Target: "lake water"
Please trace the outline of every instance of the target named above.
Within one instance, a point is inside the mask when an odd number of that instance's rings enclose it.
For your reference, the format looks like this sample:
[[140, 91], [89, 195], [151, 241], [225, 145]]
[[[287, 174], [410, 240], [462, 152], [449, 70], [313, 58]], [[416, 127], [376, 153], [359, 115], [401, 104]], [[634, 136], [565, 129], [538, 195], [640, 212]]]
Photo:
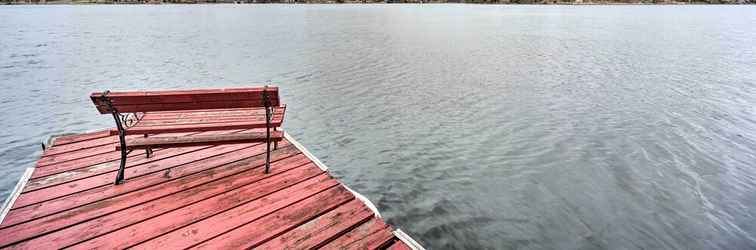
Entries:
[[6, 198], [25, 168], [33, 166], [41, 151], [39, 143], [54, 134], [85, 131], [113, 126], [110, 116], [99, 115], [87, 97], [90, 92], [104, 90], [195, 88], [256, 85], [270, 81], [282, 87], [284, 100], [289, 106], [285, 128], [331, 168], [332, 173], [376, 203], [384, 216], [430, 249], [522, 248], [531, 249], [750, 249], [756, 249], [756, 6], [507, 6], [449, 5], [207, 5], [117, 6], [0, 6], [0, 198]]

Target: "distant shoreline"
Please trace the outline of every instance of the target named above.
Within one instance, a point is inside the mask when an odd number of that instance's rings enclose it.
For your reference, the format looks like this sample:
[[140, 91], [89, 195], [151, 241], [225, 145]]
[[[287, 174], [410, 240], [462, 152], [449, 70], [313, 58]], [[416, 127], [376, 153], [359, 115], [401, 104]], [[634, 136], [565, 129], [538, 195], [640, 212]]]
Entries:
[[483, 0], [461, 1], [430, 1], [408, 0], [370, 1], [336, 0], [232, 0], [209, 1], [205, 0], [200, 1], [194, 0], [159, 0], [115, 1], [106, 0], [74, 1], [65, 0], [59, 1], [36, 0], [32, 1], [0, 1], [0, 5], [150, 5], [173, 4], [181, 5], [190, 4], [336, 4], [334, 5], [343, 4], [455, 4], [508, 5], [747, 5], [756, 4], [756, 0], [726, 0], [692, 1], [649, 0], [639, 1], [585, 1], [581, 0], [567, 1], [527, 0]]

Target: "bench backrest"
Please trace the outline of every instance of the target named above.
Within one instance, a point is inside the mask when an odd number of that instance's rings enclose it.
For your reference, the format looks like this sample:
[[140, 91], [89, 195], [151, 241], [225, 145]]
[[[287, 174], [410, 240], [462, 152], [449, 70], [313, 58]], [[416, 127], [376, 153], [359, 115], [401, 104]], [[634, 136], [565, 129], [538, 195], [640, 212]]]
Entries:
[[[185, 110], [215, 109], [238, 108], [264, 107], [263, 92], [265, 89], [269, 97], [272, 107], [276, 107], [280, 105], [278, 86], [268, 86], [267, 88], [263, 87], [241, 88], [211, 89], [183, 90], [157, 91], [108, 92], [106, 95], [116, 110], [121, 113]], [[102, 100], [103, 92], [95, 92], [89, 96], [101, 114], [112, 113], [107, 103]]]

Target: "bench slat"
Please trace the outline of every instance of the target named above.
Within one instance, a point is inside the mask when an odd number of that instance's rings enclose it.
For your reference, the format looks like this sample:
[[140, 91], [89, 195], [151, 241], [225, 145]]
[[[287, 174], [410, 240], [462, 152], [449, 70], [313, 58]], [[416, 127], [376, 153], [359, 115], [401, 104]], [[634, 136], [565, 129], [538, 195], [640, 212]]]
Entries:
[[[261, 86], [257, 87], [228, 88], [213, 88], [199, 89], [177, 90], [162, 90], [140, 91], [116, 91], [110, 92], [109, 96], [111, 95], [120, 97], [139, 96], [146, 96], [169, 95], [178, 95], [195, 94], [218, 93], [240, 93], [254, 91], [261, 91], [265, 88]], [[267, 89], [270, 91], [278, 91], [278, 87], [270, 85]]]
[[[179, 133], [190, 132], [218, 131], [225, 130], [250, 129], [262, 128], [266, 128], [266, 124], [263, 120], [258, 122], [240, 122], [218, 123], [197, 124], [181, 125], [159, 126], [154, 126], [140, 127], [138, 126], [130, 128], [126, 130], [126, 135], [143, 134]], [[282, 122], [281, 120], [273, 120], [271, 123], [271, 128], [280, 127]]]
[[[260, 107], [264, 106], [262, 95], [264, 87], [256, 87], [254, 88], [207, 89], [191, 90], [167, 91], [144, 91], [122, 92], [110, 92], [107, 96], [110, 100], [115, 108], [121, 113], [179, 110], [212, 109], [239, 108]], [[110, 111], [106, 104], [100, 99], [102, 92], [95, 92], [90, 95], [90, 97], [100, 113], [109, 113]], [[264, 91], [268, 92], [272, 106], [279, 106], [280, 102], [279, 98], [278, 87], [270, 86]]]
[[[134, 138], [128, 139], [126, 144], [128, 149], [165, 148], [184, 147], [207, 145], [214, 145], [242, 143], [262, 142], [266, 141], [266, 132], [245, 132], [244, 133], [215, 135], [203, 135], [181, 136], [166, 136], [142, 138]], [[283, 138], [283, 131], [271, 131], [271, 141], [281, 141]], [[116, 145], [116, 150], [120, 150], [120, 145]]]
[[[264, 121], [265, 117], [264, 112], [252, 113], [242, 114], [244, 113], [214, 112], [217, 114], [196, 115], [188, 112], [186, 115], [175, 115], [165, 116], [161, 114], [148, 113], [134, 126], [151, 126], [174, 125], [197, 123], [231, 122], [259, 122]], [[284, 114], [284, 110], [280, 109], [273, 113], [272, 120], [280, 120]]]
[[[186, 110], [209, 109], [247, 108], [252, 107], [262, 107], [262, 101], [250, 100], [241, 101], [237, 100], [232, 101], [224, 101], [202, 102], [180, 103], [158, 103], [148, 104], [126, 105], [120, 105], [114, 104], [114, 107], [121, 113], [147, 112], [160, 111]], [[103, 114], [111, 112], [110, 111], [105, 104], [96, 104], [97, 109]], [[271, 100], [271, 105], [276, 106], [278, 105], [278, 101]], [[96, 102], [100, 102], [98, 99]]]

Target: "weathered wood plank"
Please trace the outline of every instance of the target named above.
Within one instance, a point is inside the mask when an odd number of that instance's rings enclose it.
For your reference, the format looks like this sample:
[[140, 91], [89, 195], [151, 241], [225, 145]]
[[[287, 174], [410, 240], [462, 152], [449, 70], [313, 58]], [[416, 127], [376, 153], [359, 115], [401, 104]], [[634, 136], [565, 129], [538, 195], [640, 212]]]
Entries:
[[[85, 151], [89, 149], [101, 146], [108, 145], [116, 145], [119, 141], [118, 136], [109, 136], [107, 137], [99, 138], [82, 142], [67, 144], [68, 145], [55, 146], [51, 147], [44, 151], [42, 158], [47, 157], [55, 155], [64, 154], [69, 154], [75, 151]], [[174, 134], [171, 136], [182, 136], [199, 134], [195, 132], [196, 133], [190, 133]], [[131, 137], [131, 136], [126, 139], [130, 139], [137, 138], [139, 137]], [[211, 133], [210, 131], [205, 133]], [[102, 132], [105, 133], [105, 131]]]
[[[111, 91], [109, 95], [121, 97], [135, 96], [139, 97], [144, 96], [178, 95], [193, 94], [216, 93], [224, 93], [228, 94], [237, 93], [242, 93], [252, 91], [262, 91], [266, 86], [256, 86], [254, 87], [223, 88], [209, 88], [197, 89], [175, 90], [162, 90], [140, 91]], [[273, 85], [267, 86], [267, 90], [272, 91], [278, 91], [278, 87]], [[90, 95], [96, 97], [101, 95], [101, 92], [96, 92]]]
[[[174, 133], [193, 132], [208, 131], [229, 130], [244, 129], [265, 128], [267, 124], [263, 121], [247, 121], [245, 122], [214, 123], [195, 125], [197, 124], [179, 125], [149, 126], [149, 127], [136, 126], [126, 130], [126, 134], [132, 135], [137, 134], [153, 134]], [[270, 127], [280, 127], [283, 119], [272, 119]]]
[[[118, 169], [120, 162], [120, 152], [107, 161], [88, 166], [80, 167], [69, 169], [54, 169], [50, 171], [46, 171], [47, 168], [35, 170], [35, 173], [39, 172], [39, 177], [31, 179], [23, 192], [27, 192], [64, 184], [94, 176], [106, 173], [114, 172]], [[143, 151], [136, 151], [131, 153], [127, 159], [126, 168], [129, 168], [140, 165], [153, 163], [182, 154], [187, 154], [194, 153], [201, 150], [207, 150], [212, 146], [196, 146], [194, 147], [189, 147], [166, 149], [155, 149], [151, 157], [147, 158]]]
[[[77, 223], [95, 218], [136, 205], [145, 202], [160, 198], [184, 190], [203, 185], [216, 179], [246, 171], [260, 171], [264, 159], [260, 157], [250, 159], [223, 166], [218, 169], [212, 169], [180, 178], [175, 177], [168, 173], [165, 178], [174, 180], [160, 183], [149, 183], [135, 188], [133, 192], [125, 192], [126, 190], [111, 190], [120, 188], [125, 185], [112, 186], [101, 191], [104, 197], [97, 197], [95, 193], [81, 198], [93, 200], [92, 196], [98, 199], [93, 201], [86, 200], [81, 204], [72, 199], [60, 200], [59, 204], [70, 208], [33, 220], [28, 220], [37, 214], [32, 213], [31, 216], [17, 215], [21, 217], [11, 221], [4, 221], [0, 230], [0, 235], [18, 235], [11, 239], [0, 238], [0, 246], [21, 240], [28, 235], [38, 235], [53, 231]], [[280, 154], [275, 156], [281, 159], [300, 154], [295, 149], [286, 157]], [[271, 171], [283, 172], [284, 169], [276, 170], [271, 167]], [[5, 219], [14, 218], [12, 213]], [[52, 209], [46, 206], [37, 209]], [[143, 182], [154, 182], [146, 178]], [[13, 223], [21, 220], [24, 223]], [[117, 196], [112, 194], [117, 192]], [[6, 226], [13, 225], [11, 228]]]
[[[43, 168], [36, 168], [32, 177], [32, 179], [41, 178], [53, 175], [67, 176], [64, 179], [68, 180], [84, 178], [89, 176], [79, 176], [79, 174], [85, 172], [90, 173], [87, 168], [93, 168], [98, 169], [105, 168], [104, 164], [111, 162], [116, 162], [117, 165], [120, 158], [120, 152], [116, 151], [112, 151], [110, 152], [91, 156], [64, 162], [48, 165]], [[237, 133], [247, 131], [245, 130], [233, 130], [229, 131], [219, 131], [196, 133], [172, 134], [170, 135], [184, 135], [207, 134]], [[136, 151], [129, 154], [128, 156], [127, 164], [135, 160], [139, 160], [144, 158], [144, 151]], [[189, 152], [183, 149], [178, 149], [170, 151], [160, 152], [160, 148], [154, 151], [155, 155], [162, 155], [179, 154]], [[55, 177], [56, 180], [61, 178]]]
[[[185, 119], [196, 118], [223, 117], [252, 116], [264, 115], [265, 107], [254, 107], [250, 108], [220, 109], [208, 109], [184, 111], [164, 111], [148, 112], [143, 116], [143, 120], [177, 119], [187, 118]], [[275, 110], [284, 108], [286, 106], [279, 106], [277, 107], [271, 107]]]
[[[386, 247], [392, 243], [397, 240], [391, 231], [387, 229], [383, 229], [378, 231], [363, 238], [357, 240], [346, 245], [340, 247], [338, 248], [351, 249], [381, 249], [382, 247]], [[329, 245], [321, 249], [337, 249], [337, 247]]]
[[[151, 245], [161, 240], [156, 240], [155, 237], [169, 238], [178, 231], [185, 231], [185, 227], [191, 227], [198, 224], [202, 224], [204, 220], [217, 216], [229, 210], [239, 209], [239, 207], [255, 207], [266, 204], [259, 201], [263, 199], [270, 201], [276, 199], [283, 199], [281, 190], [298, 191], [305, 187], [321, 186], [326, 185], [333, 186], [337, 184], [326, 175], [309, 166], [305, 166], [289, 171], [300, 176], [295, 179], [288, 177], [286, 183], [280, 183], [274, 189], [266, 190], [252, 187], [251, 193], [252, 197], [248, 197], [241, 193], [213, 197], [214, 204], [203, 201], [191, 207], [183, 208], [158, 217], [102, 236], [73, 246], [72, 249], [86, 249], [101, 248], [111, 245], [129, 247], [142, 243], [138, 248], [143, 248], [147, 245]], [[163, 248], [178, 249], [176, 245], [172, 245], [165, 243], [151, 249]], [[246, 220], [260, 215], [252, 215], [252, 217], [238, 218], [230, 218], [234, 220]], [[264, 191], [264, 194], [256, 194]]]
[[[211, 109], [223, 109], [243, 107], [259, 107], [263, 106], [263, 101], [251, 99], [249, 100], [221, 101], [187, 102], [185, 103], [152, 103], [144, 104], [122, 105], [114, 105], [121, 113], [144, 112], [161, 111], [184, 110]], [[109, 112], [106, 105], [95, 105], [102, 114], [110, 113]], [[271, 96], [271, 106], [278, 106], [280, 102]]]
[[392, 244], [392, 245], [387, 248], [387, 250], [411, 250], [411, 248], [401, 241], [397, 241]]
[[135, 246], [135, 249], [149, 249], [162, 248], [183, 249], [199, 243], [228, 231], [228, 230], [263, 217], [268, 215], [273, 212], [289, 206], [293, 204], [325, 190], [331, 189], [339, 184], [328, 175], [324, 175], [307, 180], [296, 185], [282, 190], [260, 199], [226, 211], [204, 220]]
[[44, 157], [38, 160], [35, 167], [37, 168], [41, 168], [70, 161], [84, 158], [106, 153], [114, 151], [112, 145], [107, 144], [88, 149], [64, 154], [55, 155]]
[[[120, 152], [111, 152], [51, 165], [35, 169], [32, 179], [44, 184], [43, 186], [55, 185], [69, 181], [86, 178], [96, 174], [112, 171], [112, 164], [119, 164], [120, 158]], [[144, 158], [144, 151], [138, 151], [130, 153], [127, 157], [127, 167], [144, 163], [150, 162], [180, 154], [191, 152], [208, 147], [196, 147], [198, 148], [176, 149], [172, 149], [168, 151], [160, 151], [160, 149], [154, 150], [153, 158]], [[234, 130], [230, 131], [220, 131], [197, 133], [172, 134], [173, 136], [225, 134], [227, 133], [232, 134], [245, 131], [243, 130]], [[37, 183], [33, 181], [26, 186], [25, 192], [32, 191], [38, 189]], [[114, 136], [111, 138], [118, 138]]]
[[[169, 119], [158, 119], [143, 121], [145, 120], [139, 122], [136, 127], [150, 127], [155, 126], [178, 125], [189, 125], [212, 124], [217, 123], [240, 122], [264, 122], [265, 118], [264, 114], [254, 116], [230, 116], [208, 117], [177, 118]], [[272, 116], [271, 120], [281, 120], [283, 113], [274, 114]]]
[[117, 137], [107, 136], [108, 137], [103, 137], [84, 141], [62, 145], [58, 145], [47, 148], [43, 153], [41, 157], [45, 157], [59, 154], [68, 153], [74, 151], [82, 150], [104, 145], [114, 144], [119, 141]]
[[[240, 151], [229, 154], [224, 157], [216, 157], [194, 162], [170, 169], [134, 178], [123, 185], [107, 185], [77, 193], [72, 194], [52, 200], [17, 209], [13, 209], [0, 227], [2, 228], [45, 216], [54, 215], [54, 216], [33, 223], [44, 224], [46, 220], [64, 216], [72, 216], [66, 213], [59, 214], [59, 212], [66, 211], [76, 207], [85, 206], [96, 206], [91, 203], [135, 191], [146, 199], [153, 197], [159, 197], [203, 182], [201, 178], [205, 175], [211, 175], [222, 176], [236, 173], [243, 170], [242, 166], [258, 166], [263, 164], [265, 160], [265, 155], [261, 153], [263, 148], [258, 146], [257, 149], [250, 148], [248, 152]], [[298, 150], [292, 146], [286, 145], [271, 153], [271, 162], [298, 154]], [[117, 210], [135, 200], [126, 201], [114, 202], [108, 208]], [[223, 168], [216, 169], [219, 165]], [[200, 174], [194, 173], [203, 172]]]
[[[245, 132], [243, 133], [232, 134], [210, 135], [174, 136], [167, 137], [165, 136], [142, 138], [135, 138], [128, 140], [126, 144], [128, 149], [162, 148], [179, 147], [187, 147], [205, 145], [220, 145], [246, 143], [261, 142], [266, 142], [268, 138], [265, 132]], [[283, 131], [270, 131], [270, 142], [283, 140]], [[116, 150], [120, 150], [120, 145], [116, 145]]]
[[[120, 159], [120, 153], [109, 149], [109, 152], [64, 162], [49, 165], [43, 168], [36, 168], [32, 177], [32, 179], [45, 177], [46, 176], [62, 173], [77, 169], [93, 166]], [[133, 152], [127, 157], [132, 158], [138, 158], [138, 156], [144, 157], [143, 152]]]
[[[115, 177], [115, 172], [110, 172], [111, 174], [105, 173], [87, 178], [73, 181], [64, 185], [32, 191], [27, 193], [16, 201], [14, 208], [19, 208], [50, 200], [98, 187], [111, 185]], [[249, 148], [252, 144], [238, 144], [236, 145], [226, 145], [214, 147], [199, 152], [194, 154], [184, 154], [173, 157], [162, 159], [155, 163], [146, 165], [138, 165], [125, 169], [127, 180], [147, 174], [153, 173], [190, 163], [227, 154], [234, 154], [238, 151]], [[217, 157], [220, 159], [230, 159], [235, 157]], [[257, 153], [263, 149], [256, 149], [252, 151]], [[239, 157], [244, 157], [244, 155], [240, 155]]]
[[358, 199], [356, 199], [335, 209], [281, 235], [255, 248], [256, 249], [270, 249], [274, 250], [281, 249], [312, 249], [317, 248], [325, 244], [349, 230], [368, 220], [374, 216], [373, 212]]
[[371, 219], [337, 238], [323, 246], [321, 249], [339, 249], [343, 247], [358, 241], [380, 231], [386, 231], [390, 230], [390, 227], [384, 223], [382, 219], [378, 218], [371, 218]]
[[109, 136], [109, 132], [107, 130], [98, 131], [94, 132], [86, 133], [71, 135], [67, 135], [56, 137], [53, 142], [50, 146], [52, 147], [56, 146], [60, 146], [72, 143], [80, 142]]
[[85, 244], [79, 246], [89, 248], [104, 248], [108, 246], [129, 246], [151, 238], [190, 223], [207, 217], [234, 206], [251, 201], [322, 173], [319, 169], [313, 166], [305, 167], [309, 160], [305, 157], [300, 157], [296, 160], [285, 160], [274, 163], [278, 172], [267, 174], [258, 171], [248, 171], [238, 174], [214, 180], [203, 185], [191, 188], [94, 219], [76, 224], [76, 220], [59, 221], [61, 225], [73, 225], [46, 235], [19, 243], [13, 248], [36, 249], [46, 249], [56, 247], [65, 247], [85, 240], [92, 239]]
[[[162, 122], [181, 121], [186, 120], [190, 121], [195, 120], [206, 120], [210, 121], [226, 119], [246, 119], [252, 117], [265, 117], [265, 112], [263, 107], [246, 111], [198, 111], [194, 110], [190, 111], [174, 112], [147, 112], [140, 121], [140, 123], [155, 123]], [[274, 107], [272, 115], [281, 115], [285, 113], [285, 107]]]
[[[263, 91], [267, 91], [271, 95], [277, 95], [279, 90], [277, 86], [268, 86], [267, 88], [260, 86], [261, 87], [238, 88], [201, 89], [175, 90], [141, 91], [111, 91], [106, 96], [122, 101], [119, 103], [126, 104], [160, 102], [191, 102], [196, 100], [209, 101], [236, 100], [241, 100], [251, 98], [261, 98]], [[91, 98], [98, 98], [102, 96], [102, 92], [95, 92], [90, 95]]]
[[202, 243], [195, 248], [199, 249], [224, 249], [253, 248], [264, 242], [304, 223], [309, 220], [329, 211], [355, 198], [350, 192], [341, 186], [337, 186], [327, 191], [322, 192], [289, 206], [279, 210], [258, 220], [253, 221], [217, 237]]
[[[133, 112], [143, 112], [169, 110], [183, 110], [202, 109], [225, 108], [241, 108], [248, 107], [263, 106], [262, 95], [264, 90], [269, 94], [272, 105], [279, 106], [278, 88], [274, 86], [265, 89], [259, 88], [214, 89], [196, 90], [154, 91], [111, 92], [107, 95], [115, 108], [124, 113]], [[109, 109], [105, 103], [101, 100], [102, 93], [97, 92], [91, 94], [90, 97], [100, 113], [108, 113]]]

